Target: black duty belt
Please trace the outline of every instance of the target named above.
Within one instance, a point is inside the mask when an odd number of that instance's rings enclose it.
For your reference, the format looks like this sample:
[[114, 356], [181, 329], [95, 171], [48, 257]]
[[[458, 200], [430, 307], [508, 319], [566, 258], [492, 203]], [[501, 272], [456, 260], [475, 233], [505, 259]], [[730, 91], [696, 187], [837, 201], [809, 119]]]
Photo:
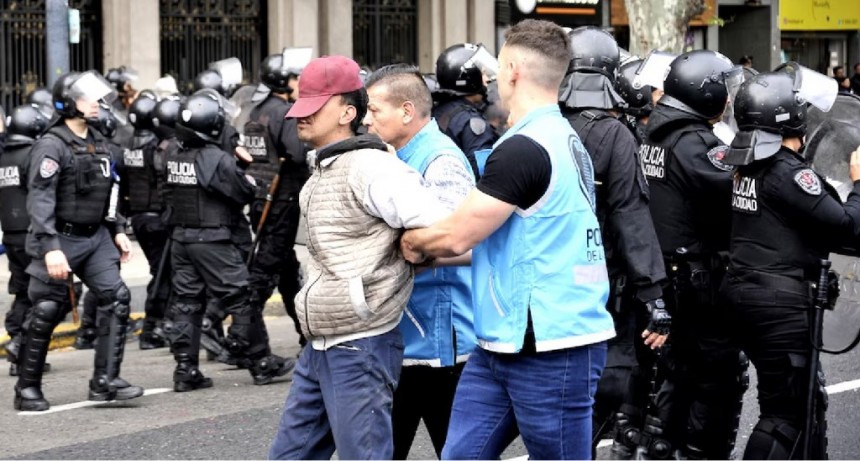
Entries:
[[95, 224], [82, 224], [69, 222], [58, 219], [56, 221], [56, 228], [59, 234], [67, 236], [90, 237], [94, 235], [98, 231], [101, 226], [101, 223]]

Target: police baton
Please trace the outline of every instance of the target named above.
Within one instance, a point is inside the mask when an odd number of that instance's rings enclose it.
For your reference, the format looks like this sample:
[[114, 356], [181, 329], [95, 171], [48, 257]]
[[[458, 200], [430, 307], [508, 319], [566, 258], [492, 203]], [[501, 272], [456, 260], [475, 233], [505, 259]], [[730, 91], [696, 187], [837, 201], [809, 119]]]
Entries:
[[79, 316], [77, 309], [77, 299], [74, 288], [74, 274], [70, 272], [67, 277], [67, 286], [71, 307], [73, 322], [75, 325], [79, 325], [80, 321]]
[[816, 401], [816, 391], [825, 392], [824, 388], [819, 390], [817, 384], [818, 380], [820, 351], [822, 347], [822, 330], [824, 309], [832, 308], [829, 304], [829, 272], [831, 265], [830, 260], [820, 260], [820, 274], [817, 286], [812, 315], [809, 327], [812, 345], [809, 358], [808, 388], [806, 398], [806, 414], [803, 436], [803, 459], [813, 459], [814, 454], [811, 447], [813, 440], [813, 432], [818, 432], [822, 423], [818, 418], [818, 405]]
[[266, 203], [265, 203], [256, 229], [252, 249], [249, 255], [248, 254], [247, 266], [250, 267], [254, 260], [263, 227], [266, 221], [272, 205], [274, 195], [279, 187], [280, 177], [280, 172], [284, 162], [284, 158], [279, 158], [279, 165], [278, 172], [274, 177], [265, 197]]

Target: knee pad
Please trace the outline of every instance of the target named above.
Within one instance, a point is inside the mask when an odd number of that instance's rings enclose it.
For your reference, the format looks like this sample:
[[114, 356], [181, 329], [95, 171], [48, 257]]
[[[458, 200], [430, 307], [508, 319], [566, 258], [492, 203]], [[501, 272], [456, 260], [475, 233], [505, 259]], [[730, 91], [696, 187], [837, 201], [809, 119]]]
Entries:
[[62, 309], [60, 308], [60, 304], [54, 301], [43, 300], [36, 303], [33, 307], [33, 316], [42, 321], [50, 323], [55, 323], [60, 321], [62, 317]]
[[778, 459], [785, 460], [800, 457], [800, 452], [792, 452], [801, 449], [798, 439], [801, 431], [786, 420], [775, 418], [768, 418], [760, 420], [753, 430], [746, 447], [743, 459]]
[[131, 300], [131, 295], [129, 290], [126, 284], [121, 282], [119, 286], [114, 290], [114, 301], [120, 304], [128, 305]]

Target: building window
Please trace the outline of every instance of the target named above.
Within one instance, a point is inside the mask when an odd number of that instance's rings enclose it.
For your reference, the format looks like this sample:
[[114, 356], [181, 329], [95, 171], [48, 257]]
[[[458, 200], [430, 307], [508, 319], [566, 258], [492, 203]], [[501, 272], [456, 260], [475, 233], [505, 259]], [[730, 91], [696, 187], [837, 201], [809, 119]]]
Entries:
[[413, 64], [417, 64], [417, 0], [355, 0], [353, 6], [353, 57], [361, 65], [375, 69], [388, 64], [401, 62]]

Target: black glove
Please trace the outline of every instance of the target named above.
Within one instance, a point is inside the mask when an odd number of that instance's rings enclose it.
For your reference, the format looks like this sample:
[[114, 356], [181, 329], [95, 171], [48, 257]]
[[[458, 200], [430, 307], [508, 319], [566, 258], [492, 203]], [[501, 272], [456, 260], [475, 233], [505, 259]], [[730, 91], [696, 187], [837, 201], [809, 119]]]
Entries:
[[839, 281], [840, 277], [839, 273], [831, 269], [828, 273], [828, 304], [829, 308], [833, 308], [840, 294], [840, 286]]
[[668, 335], [672, 321], [672, 315], [665, 309], [665, 304], [662, 299], [658, 298], [657, 299], [647, 302], [646, 306], [651, 316], [649, 323], [646, 329], [651, 332], [661, 335]]

